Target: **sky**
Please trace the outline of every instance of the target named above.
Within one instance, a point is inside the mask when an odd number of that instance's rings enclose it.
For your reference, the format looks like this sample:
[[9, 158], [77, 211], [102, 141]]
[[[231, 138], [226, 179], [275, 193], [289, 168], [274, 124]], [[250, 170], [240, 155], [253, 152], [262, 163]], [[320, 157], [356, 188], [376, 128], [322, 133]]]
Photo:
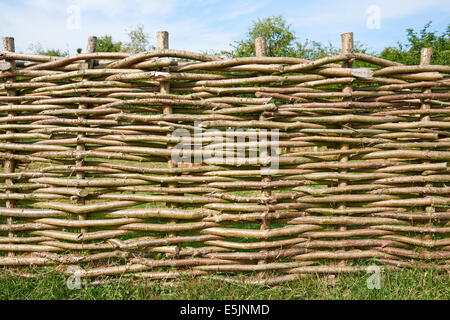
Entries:
[[114, 41], [127, 41], [127, 31], [139, 24], [144, 25], [144, 30], [150, 34], [150, 43], [155, 44], [155, 32], [163, 30], [169, 31], [169, 48], [203, 52], [209, 52], [229, 49], [232, 42], [245, 38], [247, 31], [254, 20], [274, 15], [282, 15], [292, 27], [299, 41], [308, 39], [340, 47], [340, 34], [353, 31], [355, 40], [363, 44], [375, 53], [387, 46], [393, 46], [399, 41], [406, 41], [406, 28], [420, 29], [429, 21], [433, 21], [432, 28], [442, 33], [450, 22], [450, 0], [344, 0], [336, 1], [314, 0], [132, 0], [0, 0], [0, 36], [14, 36], [17, 52], [30, 52], [30, 45], [40, 43], [45, 49], [56, 48], [75, 53], [77, 48], [85, 48], [88, 36], [112, 35]]

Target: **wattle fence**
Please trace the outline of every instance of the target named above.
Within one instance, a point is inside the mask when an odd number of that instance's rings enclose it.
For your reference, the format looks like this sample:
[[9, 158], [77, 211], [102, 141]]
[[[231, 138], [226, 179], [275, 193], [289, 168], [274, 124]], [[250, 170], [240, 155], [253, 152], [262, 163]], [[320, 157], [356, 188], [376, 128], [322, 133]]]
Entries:
[[52, 57], [14, 52], [14, 38], [4, 38], [4, 51], [0, 52], [0, 153], [3, 164], [0, 177], [0, 265], [21, 273], [32, 267], [49, 265], [68, 275], [76, 264], [79, 276], [92, 278], [125, 276], [155, 279], [213, 275], [227, 279], [246, 272], [249, 280], [260, 283], [273, 283], [294, 279], [304, 273], [365, 272], [368, 265], [445, 270], [450, 270], [450, 175], [448, 163], [450, 159], [450, 66], [430, 65], [431, 49], [423, 48], [420, 65], [409, 66], [353, 51], [352, 33], [342, 35], [342, 54], [311, 61], [290, 57], [265, 57], [265, 39], [255, 39], [256, 57], [228, 59], [185, 51], [168, 49], [168, 33], [158, 32], [158, 50], [136, 54], [95, 52], [96, 37], [89, 38], [87, 52], [67, 57]]

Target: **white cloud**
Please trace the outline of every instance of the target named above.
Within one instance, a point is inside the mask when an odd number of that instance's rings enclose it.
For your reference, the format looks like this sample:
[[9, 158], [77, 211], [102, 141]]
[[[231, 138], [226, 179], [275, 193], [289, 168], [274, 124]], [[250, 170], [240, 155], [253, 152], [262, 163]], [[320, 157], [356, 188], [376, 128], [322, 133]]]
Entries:
[[83, 10], [102, 13], [108, 16], [117, 16], [123, 13], [128, 12], [156, 16], [164, 16], [170, 14], [174, 8], [172, 0], [166, 0], [162, 1], [158, 0], [149, 0], [145, 1], [135, 0], [95, 0], [97, 1], [89, 0], [73, 0], [74, 4], [78, 2]]
[[[369, 6], [374, 5], [379, 6], [381, 10], [381, 20], [387, 19], [390, 20], [404, 18], [419, 13], [424, 10], [431, 10], [450, 11], [450, 2], [447, 0], [382, 0], [365, 0], [356, 2], [349, 0], [342, 0], [344, 1], [330, 3], [326, 6], [322, 4], [310, 7], [304, 12], [300, 11], [294, 16], [290, 16], [288, 20], [293, 26], [298, 28], [307, 27], [324, 27], [326, 26], [343, 27], [359, 25], [365, 26], [365, 22], [367, 18], [366, 10]], [[310, 14], [312, 10], [315, 14]]]
[[237, 36], [237, 33], [231, 30], [227, 31], [212, 28], [196, 19], [185, 19], [165, 24], [158, 26], [162, 29], [169, 31], [169, 38], [170, 47], [176, 49], [181, 49], [199, 52], [202, 51], [209, 51], [213, 50], [218, 51], [227, 48], [229, 43]]
[[[180, 15], [171, 19], [170, 15], [174, 10], [174, 0], [164, 0], [165, 9], [161, 11], [161, 1], [156, 0], [148, 1], [121, 1], [117, 0], [107, 1], [101, 0], [97, 1], [81, 0], [62, 1], [48, 0], [25, 0], [19, 7], [0, 2], [1, 36], [14, 36], [16, 40], [16, 51], [29, 52], [29, 44], [41, 43], [44, 48], [59, 48], [64, 50], [68, 49], [72, 55], [78, 47], [85, 48], [88, 36], [110, 34], [117, 41], [128, 41], [126, 30], [140, 23], [144, 24], [145, 31], [149, 33], [154, 44], [155, 32], [159, 30], [166, 30], [170, 32], [170, 44], [171, 48], [196, 51], [217, 50], [225, 49], [232, 40], [238, 36], [233, 30], [221, 30], [219, 26], [212, 26], [202, 19], [184, 18]], [[81, 18], [80, 29], [72, 30], [67, 29], [67, 5], [77, 5], [81, 5]], [[133, 2], [137, 6], [131, 6]]]
[[259, 10], [269, 4], [270, 0], [261, 0], [255, 3], [255, 1], [240, 1], [235, 5], [233, 6], [233, 10], [226, 14], [222, 17], [222, 20], [229, 20], [234, 19], [241, 16], [250, 14], [255, 12]]
[[[30, 44], [39, 42], [46, 48], [54, 48], [69, 49], [72, 54], [79, 47], [84, 48], [88, 35], [96, 35], [111, 34], [115, 40], [127, 40], [126, 29], [141, 23], [145, 25], [148, 32], [154, 31], [148, 28], [146, 22], [150, 21], [154, 24], [158, 24], [174, 11], [174, 0], [164, 0], [163, 4], [158, 0], [143, 1], [135, 0], [124, 1], [118, 0], [68, 0], [64, 1], [50, 0], [23, 0], [15, 3], [9, 3], [0, 2], [1, 36], [14, 36], [16, 40], [16, 50], [27, 52]], [[69, 6], [76, 6], [80, 6], [81, 18], [80, 29], [70, 30], [67, 27], [67, 20], [70, 14], [67, 10]]]
[[162, 16], [170, 14], [174, 8], [174, 0], [166, 0], [162, 1], [158, 0], [62, 0], [27, 0], [23, 1], [26, 6], [31, 6], [39, 10], [54, 12], [66, 11], [64, 9], [71, 5], [80, 6], [81, 10], [103, 15], [111, 17], [120, 15], [126, 13], [131, 13]]
[[418, 13], [423, 10], [436, 8], [441, 10], [450, 11], [450, 5], [449, 1], [445, 0], [401, 0], [394, 1], [390, 0], [380, 0], [376, 1], [373, 1], [373, 4], [382, 7], [382, 17], [390, 19], [397, 18], [401, 18], [409, 16]]

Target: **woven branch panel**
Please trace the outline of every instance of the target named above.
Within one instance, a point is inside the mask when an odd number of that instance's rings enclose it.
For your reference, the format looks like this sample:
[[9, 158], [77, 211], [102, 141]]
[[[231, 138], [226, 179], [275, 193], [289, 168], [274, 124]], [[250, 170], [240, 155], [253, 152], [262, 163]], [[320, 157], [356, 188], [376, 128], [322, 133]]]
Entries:
[[[126, 53], [87, 53], [66, 57], [51, 57], [0, 51], [0, 98], [0, 157], [4, 163], [0, 175], [0, 265], [12, 268], [51, 265], [66, 273], [69, 266], [79, 265], [81, 277], [120, 276], [124, 274], [151, 279], [174, 278], [184, 276], [259, 274], [259, 281], [274, 282], [291, 279], [308, 272], [359, 272], [370, 263], [394, 267], [449, 269], [450, 257], [450, 171], [450, 119], [449, 66], [431, 65], [408, 66], [359, 53], [348, 53], [312, 61], [286, 57], [255, 57], [227, 59], [184, 51], [163, 49], [133, 55]], [[191, 141], [190, 137], [202, 137], [179, 163], [173, 160], [173, 151], [179, 144]], [[195, 157], [220, 146], [235, 162], [212, 157], [195, 162]], [[262, 132], [267, 135], [268, 149], [262, 150], [256, 138]], [[241, 139], [227, 133], [234, 131]], [[277, 134], [278, 141], [269, 139]]]

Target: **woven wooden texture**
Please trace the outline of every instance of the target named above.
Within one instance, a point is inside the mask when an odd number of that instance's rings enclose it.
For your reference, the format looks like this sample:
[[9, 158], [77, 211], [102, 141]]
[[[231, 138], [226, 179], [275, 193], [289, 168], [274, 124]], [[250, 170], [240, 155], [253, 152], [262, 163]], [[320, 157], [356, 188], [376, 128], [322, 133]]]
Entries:
[[[10, 267], [46, 265], [81, 265], [83, 277], [118, 276], [124, 273], [155, 279], [193, 275], [259, 273], [263, 282], [289, 279], [306, 272], [356, 272], [364, 269], [365, 264], [448, 269], [450, 260], [450, 214], [449, 203], [450, 119], [449, 66], [431, 65], [408, 66], [359, 53], [342, 54], [313, 61], [284, 57], [257, 57], [226, 59], [178, 50], [162, 49], [133, 55], [126, 53], [87, 53], [61, 58], [1, 51], [0, 96], [0, 157], [4, 163], [0, 178], [0, 265]], [[195, 156], [211, 147], [215, 138], [222, 137], [228, 153], [237, 154], [235, 146], [247, 150], [239, 164], [209, 158], [200, 164], [175, 163], [170, 150], [185, 139], [174, 133], [181, 129], [194, 136], [194, 127], [204, 133], [204, 139], [190, 155]], [[278, 159], [279, 170], [262, 172], [270, 163], [267, 154], [253, 162], [245, 154], [260, 154], [254, 140], [238, 141], [225, 135], [227, 129], [256, 133], [266, 130], [269, 136], [279, 130], [279, 146], [268, 150]], [[355, 67], [355, 61], [364, 61], [367, 67]]]

